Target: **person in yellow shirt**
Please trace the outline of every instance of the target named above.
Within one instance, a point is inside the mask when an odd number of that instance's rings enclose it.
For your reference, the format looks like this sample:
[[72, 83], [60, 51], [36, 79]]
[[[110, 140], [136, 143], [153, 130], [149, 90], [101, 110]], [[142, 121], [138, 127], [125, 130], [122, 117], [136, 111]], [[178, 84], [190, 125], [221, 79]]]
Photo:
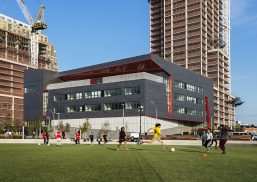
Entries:
[[161, 125], [162, 124], [158, 123], [155, 125], [156, 126], [151, 128], [146, 132], [145, 133], [146, 136], [147, 134], [150, 130], [153, 130], [154, 131], [154, 135], [151, 141], [146, 141], [142, 143], [154, 143], [152, 142], [157, 141], [161, 143], [163, 149], [165, 149], [165, 147], [163, 141], [162, 142], [161, 137], [165, 137], [162, 135], [161, 136], [161, 131], [160, 127], [161, 129]]

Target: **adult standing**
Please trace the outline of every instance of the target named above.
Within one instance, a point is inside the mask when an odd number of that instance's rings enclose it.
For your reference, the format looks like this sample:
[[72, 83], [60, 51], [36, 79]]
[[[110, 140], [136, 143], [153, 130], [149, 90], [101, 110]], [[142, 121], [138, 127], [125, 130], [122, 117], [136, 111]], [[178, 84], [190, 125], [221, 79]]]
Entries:
[[49, 143], [49, 139], [50, 131], [47, 131], [46, 134], [46, 144], [48, 147]]
[[93, 131], [91, 131], [89, 136], [91, 144], [92, 144], [94, 140], [94, 136], [92, 132]]
[[228, 138], [230, 138], [230, 134], [229, 134], [227, 126], [222, 126], [224, 127], [221, 127], [219, 134], [220, 141], [219, 146], [222, 151], [222, 154], [226, 154], [225, 145], [227, 141]]

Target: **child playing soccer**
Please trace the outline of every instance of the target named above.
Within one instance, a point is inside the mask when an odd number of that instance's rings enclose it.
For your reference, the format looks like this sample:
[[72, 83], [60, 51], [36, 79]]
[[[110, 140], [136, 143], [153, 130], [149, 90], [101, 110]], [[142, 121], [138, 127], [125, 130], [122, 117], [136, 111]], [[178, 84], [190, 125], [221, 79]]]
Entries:
[[126, 137], [125, 128], [123, 127], [122, 126], [119, 134], [119, 142], [118, 140], [119, 143], [117, 147], [117, 151], [119, 151], [119, 148], [123, 141], [124, 143], [126, 151], [127, 150], [128, 150], [125, 138]]
[[57, 147], [59, 145], [61, 145], [62, 132], [58, 129], [58, 131], [56, 133], [57, 145], [56, 143]]
[[146, 132], [145, 133], [146, 136], [147, 134], [150, 130], [153, 130], [154, 131], [154, 135], [151, 141], [146, 141], [142, 143], [152, 143], [157, 140], [157, 141], [161, 143], [162, 148], [165, 149], [164, 143], [163, 142], [160, 137], [160, 136], [163, 137], [165, 136], [161, 135], [161, 129], [160, 131], [161, 125], [162, 124], [158, 123], [155, 125], [156, 126], [151, 128]]

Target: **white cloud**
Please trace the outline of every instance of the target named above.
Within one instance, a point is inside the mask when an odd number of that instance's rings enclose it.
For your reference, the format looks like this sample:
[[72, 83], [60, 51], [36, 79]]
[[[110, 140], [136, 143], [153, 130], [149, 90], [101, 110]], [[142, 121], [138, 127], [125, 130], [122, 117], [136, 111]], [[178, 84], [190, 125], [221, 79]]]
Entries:
[[257, 2], [255, 1], [257, 0], [231, 0], [231, 18], [232, 26], [240, 26], [244, 25], [247, 30], [250, 30], [257, 27], [256, 26], [257, 16], [255, 15], [249, 14], [249, 9], [250, 9], [252, 4]]

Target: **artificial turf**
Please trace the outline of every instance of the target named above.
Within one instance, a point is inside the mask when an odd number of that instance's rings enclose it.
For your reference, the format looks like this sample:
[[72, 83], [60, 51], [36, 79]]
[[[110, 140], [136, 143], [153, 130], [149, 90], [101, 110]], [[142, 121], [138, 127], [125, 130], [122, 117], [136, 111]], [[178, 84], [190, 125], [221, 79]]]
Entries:
[[257, 181], [257, 147], [227, 147], [228, 154], [223, 155], [219, 149], [212, 148], [207, 157], [201, 156], [205, 151], [201, 146], [175, 146], [176, 151], [172, 152], [169, 150], [162, 151], [161, 147], [157, 145], [129, 145], [129, 151], [120, 150], [116, 151], [116, 145], [84, 145], [76, 146], [67, 144], [59, 147], [53, 145], [47, 146], [42, 146], [27, 144], [0, 144], [0, 182], [8, 181], [13, 182], [20, 181], [24, 182], [31, 181], [45, 181], [49, 182], [56, 181], [70, 181], [74, 182], [83, 181], [97, 182], [99, 181], [112, 182], [117, 181], [121, 182], [125, 181], [154, 182], [163, 181], [172, 182], [177, 181], [181, 182], [186, 181], [217, 181], [221, 182], [250, 181]]

